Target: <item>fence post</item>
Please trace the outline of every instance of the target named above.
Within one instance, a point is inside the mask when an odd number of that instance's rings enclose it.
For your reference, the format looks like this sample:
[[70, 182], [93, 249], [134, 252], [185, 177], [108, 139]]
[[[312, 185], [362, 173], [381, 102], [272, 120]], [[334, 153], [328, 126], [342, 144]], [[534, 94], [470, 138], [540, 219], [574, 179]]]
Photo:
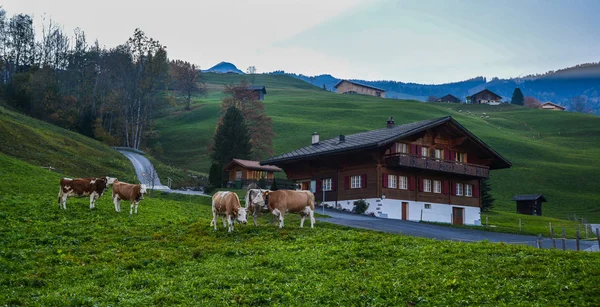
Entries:
[[486, 216], [486, 227], [484, 228], [488, 229], [488, 216]]
[[550, 231], [551, 239], [552, 237], [553, 248], [556, 249], [556, 241], [555, 241], [553, 228], [551, 228]]
[[600, 248], [600, 227], [599, 227], [597, 228], [596, 229], [596, 234], [598, 242], [599, 250]]
[[542, 234], [538, 234], [537, 243], [538, 248], [542, 249]]
[[578, 228], [576, 235], [576, 250], [579, 251], [580, 251], [580, 232]]
[[519, 219], [519, 232], [523, 231], [522, 230], [522, 221], [520, 217]]
[[566, 231], [564, 227], [562, 229], [562, 249], [565, 250], [566, 250]]
[[552, 231], [552, 224], [553, 223], [549, 222], [549, 228], [550, 234]]

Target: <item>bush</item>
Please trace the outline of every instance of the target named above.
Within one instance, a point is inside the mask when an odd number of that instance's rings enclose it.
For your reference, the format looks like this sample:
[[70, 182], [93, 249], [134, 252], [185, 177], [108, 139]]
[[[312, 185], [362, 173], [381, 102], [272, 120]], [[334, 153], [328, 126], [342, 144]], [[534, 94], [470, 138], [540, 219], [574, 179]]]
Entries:
[[363, 214], [368, 209], [369, 205], [366, 201], [361, 199], [354, 202], [354, 207], [352, 211], [358, 214]]
[[206, 194], [210, 194], [215, 190], [215, 186], [214, 186], [211, 184], [204, 186], [203, 191]]

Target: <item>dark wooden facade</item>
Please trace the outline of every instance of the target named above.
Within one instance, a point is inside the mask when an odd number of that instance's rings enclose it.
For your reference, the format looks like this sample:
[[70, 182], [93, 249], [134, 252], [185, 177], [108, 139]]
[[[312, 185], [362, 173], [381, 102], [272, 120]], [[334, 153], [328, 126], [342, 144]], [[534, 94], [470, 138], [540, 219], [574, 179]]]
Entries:
[[436, 102], [453, 103], [460, 103], [461, 101], [460, 99], [450, 94], [448, 94], [436, 100]]
[[544, 196], [540, 194], [533, 194], [531, 195], [518, 195], [513, 198], [516, 202], [516, 207], [517, 213], [528, 215], [532, 215], [541, 216], [542, 214], [542, 202], [547, 202]]
[[466, 96], [467, 103], [474, 104], [481, 104], [500, 103], [502, 98], [502, 97], [498, 95], [487, 89], [481, 91], [470, 96]]

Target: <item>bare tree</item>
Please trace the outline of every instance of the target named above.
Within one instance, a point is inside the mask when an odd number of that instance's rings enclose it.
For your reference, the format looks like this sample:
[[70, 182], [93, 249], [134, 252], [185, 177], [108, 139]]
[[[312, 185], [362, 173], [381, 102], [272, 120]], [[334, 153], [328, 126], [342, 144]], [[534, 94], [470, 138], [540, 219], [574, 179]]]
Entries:
[[531, 96], [528, 96], [524, 97], [524, 106], [528, 107], [529, 108], [540, 108], [541, 106], [541, 102], [537, 99]]
[[577, 111], [575, 112], [585, 113], [589, 112], [589, 110], [587, 104], [587, 97], [586, 97], [582, 95], [578, 95], [580, 96], [575, 96], [571, 98], [571, 102], [573, 110]]
[[[174, 60], [169, 63], [169, 74], [173, 80], [176, 89], [180, 91], [185, 95], [186, 103], [186, 110], [191, 110], [191, 98], [194, 94], [198, 94], [202, 95], [205, 94], [206, 90], [203, 85], [202, 78], [199, 78], [200, 71], [196, 69], [196, 66], [187, 62], [179, 60]], [[198, 83], [202, 84], [200, 87]]]

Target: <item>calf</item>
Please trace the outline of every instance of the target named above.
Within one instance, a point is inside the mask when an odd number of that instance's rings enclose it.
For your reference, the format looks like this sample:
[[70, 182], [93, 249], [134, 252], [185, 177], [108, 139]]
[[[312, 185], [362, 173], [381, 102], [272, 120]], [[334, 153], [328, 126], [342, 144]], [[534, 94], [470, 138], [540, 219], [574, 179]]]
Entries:
[[95, 208], [95, 201], [107, 190], [109, 185], [114, 183], [113, 182], [117, 179], [109, 177], [102, 177], [98, 178], [77, 178], [73, 179], [67, 178], [60, 179], [60, 190], [58, 194], [58, 198], [59, 208], [66, 210], [66, 204], [67, 198], [75, 196], [76, 197], [83, 197], [90, 196], [90, 209]]
[[[212, 206], [213, 218], [211, 222], [211, 226], [215, 225], [213, 229], [217, 230], [217, 215], [222, 215], [223, 227], [228, 227], [228, 232], [234, 230], [233, 222], [232, 218], [235, 218], [239, 222], [245, 224], [247, 223], [246, 214], [246, 209], [241, 207], [239, 198], [236, 193], [227, 191], [219, 191], [214, 194], [212, 198]], [[227, 225], [226, 222], [226, 217], [227, 219]]]
[[249, 189], [245, 196], [245, 202], [246, 206], [245, 207], [248, 213], [252, 213], [255, 227], [257, 224], [257, 219], [258, 215], [263, 208], [265, 208], [265, 202], [263, 197], [264, 193], [271, 192], [267, 190], [257, 189]]
[[138, 214], [138, 208], [140, 200], [143, 199], [143, 194], [147, 193], [145, 184], [130, 184], [116, 180], [113, 184], [113, 188], [112, 197], [115, 207], [115, 212], [120, 212], [120, 200], [126, 200], [130, 201], [130, 215], [133, 214], [133, 210], [135, 205], [135, 213]]
[[279, 191], [265, 192], [265, 199], [271, 212], [280, 221], [279, 226], [281, 229], [284, 225], [284, 214], [288, 212], [293, 213], [298, 213], [301, 217], [300, 227], [302, 228], [306, 217], [309, 216], [311, 223], [311, 228], [313, 228], [315, 220], [314, 217], [314, 196], [312, 192], [308, 191], [278, 190]]

